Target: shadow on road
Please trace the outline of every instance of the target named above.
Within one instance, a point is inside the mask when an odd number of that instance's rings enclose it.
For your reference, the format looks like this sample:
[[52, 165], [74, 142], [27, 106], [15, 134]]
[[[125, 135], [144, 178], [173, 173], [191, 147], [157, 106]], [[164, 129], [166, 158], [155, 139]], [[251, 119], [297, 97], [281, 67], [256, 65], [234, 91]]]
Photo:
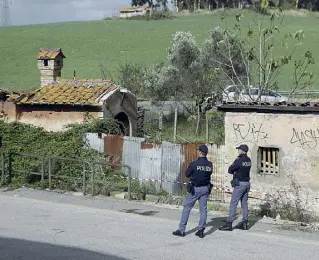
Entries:
[[16, 260], [20, 259], [27, 260], [57, 260], [55, 259], [64, 260], [68, 260], [72, 259], [81, 260], [128, 260], [121, 257], [96, 252], [83, 249], [50, 244], [18, 239], [6, 238], [0, 237], [0, 245], [1, 259]]
[[139, 212], [138, 213], [139, 209], [124, 209], [119, 211], [122, 212], [134, 214], [145, 216], [152, 216], [158, 213], [160, 211], [149, 211]]
[[[211, 227], [205, 234], [205, 235], [209, 235], [215, 232], [218, 228], [219, 227], [225, 223], [226, 218], [224, 217], [218, 217], [216, 218], [212, 218], [211, 221], [207, 222], [206, 226], [206, 230], [210, 227]], [[197, 231], [197, 227], [186, 232], [185, 234], [188, 235]]]
[[[211, 221], [207, 222], [205, 236], [210, 235], [217, 231], [220, 226], [225, 225], [227, 218], [228, 217], [215, 217], [217, 218], [212, 218]], [[249, 219], [249, 221], [248, 230], [252, 228], [261, 218], [262, 217], [253, 217]], [[187, 235], [188, 235], [197, 231], [197, 228], [193, 228], [185, 233]], [[240, 223], [237, 224], [237, 225], [232, 228], [237, 229]]]

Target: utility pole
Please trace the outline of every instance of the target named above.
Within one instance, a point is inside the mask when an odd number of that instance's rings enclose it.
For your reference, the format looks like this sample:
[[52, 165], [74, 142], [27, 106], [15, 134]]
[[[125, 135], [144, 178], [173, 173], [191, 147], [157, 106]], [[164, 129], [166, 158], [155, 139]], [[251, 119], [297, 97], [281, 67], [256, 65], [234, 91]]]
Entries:
[[10, 8], [10, 5], [9, 0], [2, 0], [2, 18], [1, 25], [5, 27], [7, 26], [11, 26]]

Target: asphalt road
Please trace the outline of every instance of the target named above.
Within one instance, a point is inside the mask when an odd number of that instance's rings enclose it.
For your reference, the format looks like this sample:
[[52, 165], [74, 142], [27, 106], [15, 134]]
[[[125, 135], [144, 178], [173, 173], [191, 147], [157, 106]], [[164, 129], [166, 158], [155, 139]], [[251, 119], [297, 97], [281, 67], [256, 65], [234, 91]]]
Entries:
[[181, 211], [177, 209], [131, 202], [109, 198], [86, 198], [43, 191], [24, 190], [9, 192], [0, 192], [0, 259], [8, 259], [12, 260], [21, 259], [26, 260], [49, 259], [67, 260], [96, 259], [125, 260], [133, 259], [144, 260], [158, 259], [183, 260], [206, 259], [234, 259], [238, 260], [257, 259], [275, 259], [292, 260], [296, 259], [319, 260], [319, 234], [282, 230], [276, 226], [266, 223], [262, 219], [253, 225], [249, 231], [236, 230], [232, 232], [223, 232], [216, 230], [224, 218], [221, 214], [210, 212], [208, 220], [207, 234], [203, 240], [194, 235], [198, 219], [198, 212], [193, 212], [188, 227], [188, 235], [183, 238], [172, 236], [171, 232], [177, 228]]

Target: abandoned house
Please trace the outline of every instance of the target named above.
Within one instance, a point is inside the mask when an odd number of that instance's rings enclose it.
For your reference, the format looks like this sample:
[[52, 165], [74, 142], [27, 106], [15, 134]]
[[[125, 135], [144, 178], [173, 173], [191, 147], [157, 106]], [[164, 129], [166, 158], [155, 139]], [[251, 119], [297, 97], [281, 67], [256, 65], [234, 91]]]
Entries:
[[146, 5], [147, 6], [134, 6], [120, 9], [120, 18], [129, 18], [137, 16], [143, 16], [151, 14], [152, 8]]
[[[250, 148], [249, 156], [250, 154], [253, 164], [252, 171], [253, 189], [262, 190], [274, 188], [288, 188], [290, 184], [286, 177], [292, 174], [303, 188], [307, 189], [312, 197], [318, 201], [319, 193], [319, 103], [293, 104], [266, 104], [260, 105], [252, 103], [226, 103], [219, 106], [217, 110], [225, 112], [225, 151], [228, 164], [237, 157], [237, 152], [234, 147], [245, 142]], [[318, 212], [319, 207], [317, 202]]]
[[137, 128], [137, 102], [135, 96], [127, 90], [120, 87], [110, 80], [98, 79], [67, 79], [61, 78], [61, 74], [65, 57], [60, 48], [50, 49], [41, 48], [37, 56], [38, 66], [40, 73], [41, 87], [28, 93], [11, 95], [3, 105], [3, 109], [8, 119], [39, 126], [49, 131], [56, 131], [63, 130], [66, 125], [74, 123], [81, 123], [89, 116], [95, 118], [114, 118], [122, 122], [124, 126], [122, 130], [125, 135], [135, 136]]

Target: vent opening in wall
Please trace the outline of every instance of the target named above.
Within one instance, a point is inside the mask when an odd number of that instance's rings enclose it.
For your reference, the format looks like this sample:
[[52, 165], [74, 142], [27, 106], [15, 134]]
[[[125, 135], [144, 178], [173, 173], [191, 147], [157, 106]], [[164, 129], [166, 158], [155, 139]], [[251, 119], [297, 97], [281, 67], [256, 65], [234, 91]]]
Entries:
[[262, 175], [279, 175], [279, 148], [269, 147], [259, 147], [257, 156], [258, 164], [258, 173]]

